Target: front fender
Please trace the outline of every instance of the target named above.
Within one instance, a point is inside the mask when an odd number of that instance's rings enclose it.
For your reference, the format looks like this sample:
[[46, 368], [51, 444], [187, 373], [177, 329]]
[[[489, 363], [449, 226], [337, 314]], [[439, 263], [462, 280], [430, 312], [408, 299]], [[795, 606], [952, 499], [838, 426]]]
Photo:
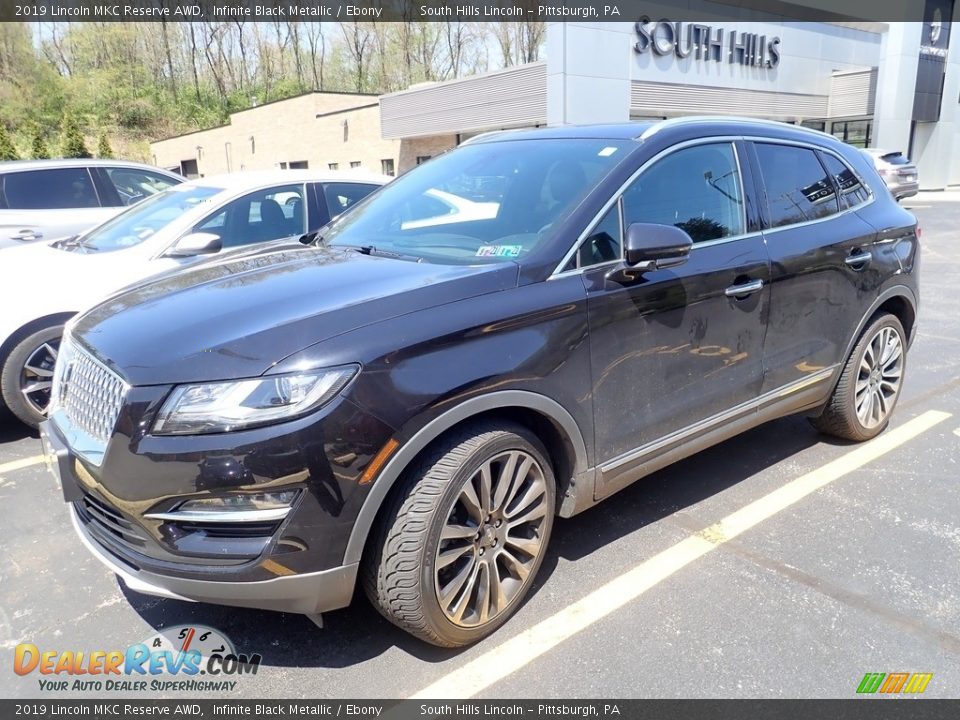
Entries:
[[[573, 473], [575, 479], [589, 480], [587, 448], [579, 427], [570, 413], [554, 400], [536, 393], [518, 390], [505, 390], [470, 398], [437, 416], [411, 435], [384, 467], [367, 496], [354, 524], [346, 549], [343, 564], [348, 565], [360, 561], [367, 538], [381, 506], [405, 469], [422, 450], [448, 430], [467, 419], [492, 410], [515, 408], [522, 408], [534, 411], [548, 418], [563, 432], [573, 451]], [[588, 487], [580, 494], [592, 495], [592, 484]]]

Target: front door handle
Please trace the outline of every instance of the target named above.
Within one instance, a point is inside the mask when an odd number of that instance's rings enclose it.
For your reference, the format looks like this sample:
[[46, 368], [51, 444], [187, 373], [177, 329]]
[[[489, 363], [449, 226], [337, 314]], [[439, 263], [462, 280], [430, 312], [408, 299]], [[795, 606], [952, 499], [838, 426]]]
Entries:
[[856, 270], [863, 270], [872, 258], [872, 253], [861, 251], [850, 255], [844, 261], [846, 265]]
[[10, 239], [27, 241], [32, 240], [37, 240], [43, 237], [42, 233], [40, 233], [34, 230], [25, 228], [20, 230], [17, 234], [10, 236]]
[[764, 285], [763, 279], [757, 279], [752, 281], [731, 286], [725, 289], [725, 295], [728, 297], [742, 298], [747, 296], [762, 289]]

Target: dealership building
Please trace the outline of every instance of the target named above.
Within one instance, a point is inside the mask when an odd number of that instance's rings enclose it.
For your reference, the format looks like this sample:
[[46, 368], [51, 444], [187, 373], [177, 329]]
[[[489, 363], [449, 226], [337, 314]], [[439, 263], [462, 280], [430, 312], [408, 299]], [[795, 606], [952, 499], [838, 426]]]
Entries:
[[378, 97], [315, 92], [234, 114], [228, 125], [151, 144], [155, 163], [200, 174], [267, 167], [360, 167], [376, 172], [402, 172], [476, 134], [495, 130], [565, 124], [621, 122], [698, 114], [747, 116], [797, 123], [828, 132], [852, 144], [907, 152], [917, 164], [922, 189], [941, 189], [960, 182], [960, 41], [952, 44], [951, 0], [927, 0], [928, 22], [742, 22], [732, 6], [729, 17], [694, 23], [666, 19], [653, 22], [548, 23], [544, 60], [477, 76], [419, 86]]

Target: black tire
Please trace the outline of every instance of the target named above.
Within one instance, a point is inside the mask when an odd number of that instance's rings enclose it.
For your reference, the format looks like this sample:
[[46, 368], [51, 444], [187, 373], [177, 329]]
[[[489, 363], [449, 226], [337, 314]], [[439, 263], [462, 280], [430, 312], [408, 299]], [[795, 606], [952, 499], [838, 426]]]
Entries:
[[[361, 572], [365, 592], [378, 611], [400, 628], [429, 643], [443, 647], [458, 647], [473, 643], [495, 631], [517, 610], [534, 582], [549, 543], [556, 500], [555, 479], [544, 448], [536, 436], [523, 426], [505, 423], [481, 423], [457, 431], [428, 449], [414, 467], [410, 468], [400, 488], [389, 499], [382, 518], [369, 541]], [[544, 483], [544, 495], [537, 495], [529, 505], [511, 505], [511, 500], [504, 501], [505, 511], [526, 518], [525, 507], [546, 512], [534, 534], [539, 546], [536, 556], [516, 553], [508, 526], [517, 520], [502, 520], [504, 537], [498, 549], [495, 539], [483, 539], [502, 525], [495, 520], [480, 521], [476, 538], [441, 540], [441, 533], [464, 507], [459, 505], [468, 481], [475, 489], [481, 467], [488, 463], [499, 479], [506, 464], [502, 457], [517, 452], [522, 459], [531, 458], [540, 467], [531, 470], [533, 480], [523, 480], [515, 487], [536, 489], [509, 497], [520, 504]], [[469, 627], [453, 622], [441, 604], [438, 587], [439, 574], [456, 571], [457, 563], [441, 564], [437, 554], [451, 543], [462, 543], [469, 548], [462, 561], [487, 570], [474, 571], [459, 595], [468, 605], [472, 596], [477, 604], [481, 604], [481, 583], [487, 586], [484, 603], [490, 609], [489, 598], [509, 581], [514, 593], [492, 616]], [[511, 572], [501, 577], [499, 569], [516, 567], [503, 557], [512, 553], [528, 558], [529, 572], [521, 580]], [[495, 498], [499, 484], [495, 480], [490, 498]], [[497, 582], [492, 581], [491, 572], [499, 574]], [[520, 478], [522, 473], [514, 471], [508, 474]], [[485, 546], [490, 552], [481, 560]], [[462, 524], [469, 526], [469, 517]]]
[[[20, 341], [6, 358], [0, 371], [0, 393], [4, 404], [14, 416], [27, 425], [35, 428], [45, 419], [45, 415], [37, 410], [24, 396], [21, 390], [25, 365], [34, 353], [46, 343], [55, 342], [58, 346], [63, 333], [64, 325], [58, 324], [38, 330]], [[48, 368], [44, 368], [52, 373], [52, 365]]]
[[[860, 442], [868, 440], [880, 434], [887, 426], [900, 394], [906, 367], [907, 344], [905, 330], [897, 317], [887, 312], [874, 317], [862, 334], [847, 360], [836, 387], [820, 416], [809, 419], [812, 425], [820, 432], [845, 440]], [[899, 380], [882, 419], [872, 427], [863, 423], [857, 412], [857, 397], [856, 388], [858, 379], [863, 379], [861, 365], [871, 344], [886, 327], [896, 333], [899, 340], [901, 357], [899, 368]]]

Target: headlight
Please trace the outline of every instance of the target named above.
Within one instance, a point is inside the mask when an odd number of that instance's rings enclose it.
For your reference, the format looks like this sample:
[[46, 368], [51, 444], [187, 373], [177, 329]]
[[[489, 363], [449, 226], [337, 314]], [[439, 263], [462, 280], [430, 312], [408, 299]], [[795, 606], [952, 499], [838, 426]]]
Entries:
[[335, 397], [357, 373], [359, 366], [352, 365], [303, 373], [270, 376], [252, 379], [178, 386], [172, 392], [163, 405], [154, 424], [153, 435], [176, 435], [217, 433], [269, 424], [301, 416], [325, 404]]

